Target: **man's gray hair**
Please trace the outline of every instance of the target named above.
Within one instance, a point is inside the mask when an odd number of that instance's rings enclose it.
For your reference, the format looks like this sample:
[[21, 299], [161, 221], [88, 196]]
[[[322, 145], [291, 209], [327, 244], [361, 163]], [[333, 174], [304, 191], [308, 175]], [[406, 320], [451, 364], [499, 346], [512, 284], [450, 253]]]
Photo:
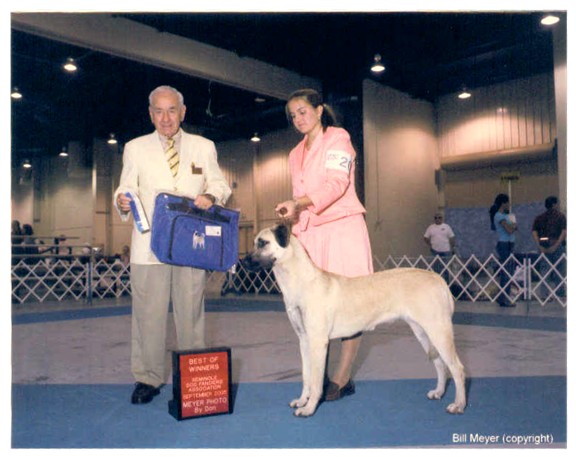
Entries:
[[149, 105], [152, 106], [152, 101], [155, 96], [160, 93], [165, 92], [170, 92], [176, 95], [178, 99], [179, 103], [181, 107], [184, 106], [184, 98], [182, 94], [176, 89], [170, 86], [164, 85], [156, 88], [150, 93], [149, 98]]

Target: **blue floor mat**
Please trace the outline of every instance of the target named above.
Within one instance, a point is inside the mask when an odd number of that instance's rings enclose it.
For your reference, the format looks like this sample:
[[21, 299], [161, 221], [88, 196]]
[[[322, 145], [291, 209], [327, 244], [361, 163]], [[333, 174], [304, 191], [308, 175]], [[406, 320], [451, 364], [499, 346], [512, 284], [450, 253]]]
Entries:
[[132, 385], [103, 384], [97, 385], [12, 385], [12, 448], [339, 448], [406, 447], [428, 447], [448, 445], [480, 445], [479, 436], [489, 436], [500, 445], [506, 439], [512, 439], [511, 447], [518, 447], [517, 439], [531, 439], [524, 447], [538, 448], [537, 439], [543, 444], [565, 445], [566, 441], [566, 376], [512, 377], [471, 379], [468, 384], [468, 407], [463, 415], [452, 416], [446, 413], [445, 408], [453, 399], [455, 388], [450, 384], [445, 398], [440, 401], [426, 400], [426, 392], [434, 386], [434, 380], [359, 381], [356, 394], [336, 402], [322, 404], [313, 417], [305, 419], [293, 417], [288, 402], [299, 395], [300, 383], [247, 383], [234, 386], [234, 409], [232, 414], [198, 418], [179, 421], [168, 413], [168, 401], [172, 399], [172, 385], [165, 386], [152, 403], [145, 405], [131, 405], [129, 401]]

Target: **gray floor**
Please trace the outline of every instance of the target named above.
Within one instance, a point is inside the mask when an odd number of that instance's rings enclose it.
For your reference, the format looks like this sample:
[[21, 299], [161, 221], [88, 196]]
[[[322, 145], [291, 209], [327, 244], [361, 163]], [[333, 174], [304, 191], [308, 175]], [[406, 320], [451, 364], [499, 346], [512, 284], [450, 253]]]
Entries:
[[[133, 383], [129, 367], [130, 315], [126, 314], [118, 316], [54, 321], [12, 326], [12, 346], [13, 383]], [[540, 305], [521, 303], [516, 308], [504, 309], [487, 302], [472, 303], [458, 302], [456, 312], [492, 314], [496, 326], [455, 325], [455, 335], [458, 351], [469, 377], [567, 375], [567, 340], [565, 332], [498, 327], [498, 317], [503, 315], [566, 318], [566, 308], [556, 304]], [[298, 341], [284, 312], [240, 312], [236, 310], [232, 312], [207, 312], [208, 345], [212, 347], [225, 346], [232, 348], [234, 382], [269, 382], [298, 381], [300, 377]], [[355, 369], [354, 377], [359, 380], [402, 379], [430, 378], [434, 376], [434, 370], [407, 325], [401, 322], [384, 325], [365, 335]], [[20, 305], [12, 310], [14, 314], [87, 308], [82, 302]], [[126, 307], [130, 301], [126, 298], [93, 302], [92, 307]], [[170, 351], [175, 349], [172, 326], [169, 321], [168, 364]], [[337, 360], [339, 345], [336, 341], [332, 346], [331, 362]], [[167, 367], [167, 383], [172, 378]], [[244, 296], [242, 300], [251, 301], [250, 296]]]

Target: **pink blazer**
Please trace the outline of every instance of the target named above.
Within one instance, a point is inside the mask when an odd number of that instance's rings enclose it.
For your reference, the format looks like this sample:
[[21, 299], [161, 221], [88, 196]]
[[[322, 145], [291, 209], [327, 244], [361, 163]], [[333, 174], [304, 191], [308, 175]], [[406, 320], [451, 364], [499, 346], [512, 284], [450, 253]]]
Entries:
[[325, 132], [321, 132], [315, 140], [310, 150], [305, 154], [305, 148], [306, 136], [289, 154], [289, 164], [291, 173], [294, 199], [306, 195], [312, 200], [313, 204], [300, 214], [297, 229], [303, 231], [311, 224], [315, 226], [327, 223], [347, 216], [364, 213], [365, 209], [357, 197], [354, 178], [356, 153], [351, 143], [350, 136], [344, 129], [335, 127], [328, 127]]

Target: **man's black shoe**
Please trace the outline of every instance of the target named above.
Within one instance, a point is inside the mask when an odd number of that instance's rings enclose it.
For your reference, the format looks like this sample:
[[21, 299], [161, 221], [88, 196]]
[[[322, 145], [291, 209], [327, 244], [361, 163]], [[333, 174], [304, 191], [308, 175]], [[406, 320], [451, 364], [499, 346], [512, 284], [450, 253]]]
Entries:
[[137, 382], [133, 393], [131, 399], [132, 404], [145, 404], [151, 402], [154, 397], [160, 393], [160, 389], [144, 383]]

